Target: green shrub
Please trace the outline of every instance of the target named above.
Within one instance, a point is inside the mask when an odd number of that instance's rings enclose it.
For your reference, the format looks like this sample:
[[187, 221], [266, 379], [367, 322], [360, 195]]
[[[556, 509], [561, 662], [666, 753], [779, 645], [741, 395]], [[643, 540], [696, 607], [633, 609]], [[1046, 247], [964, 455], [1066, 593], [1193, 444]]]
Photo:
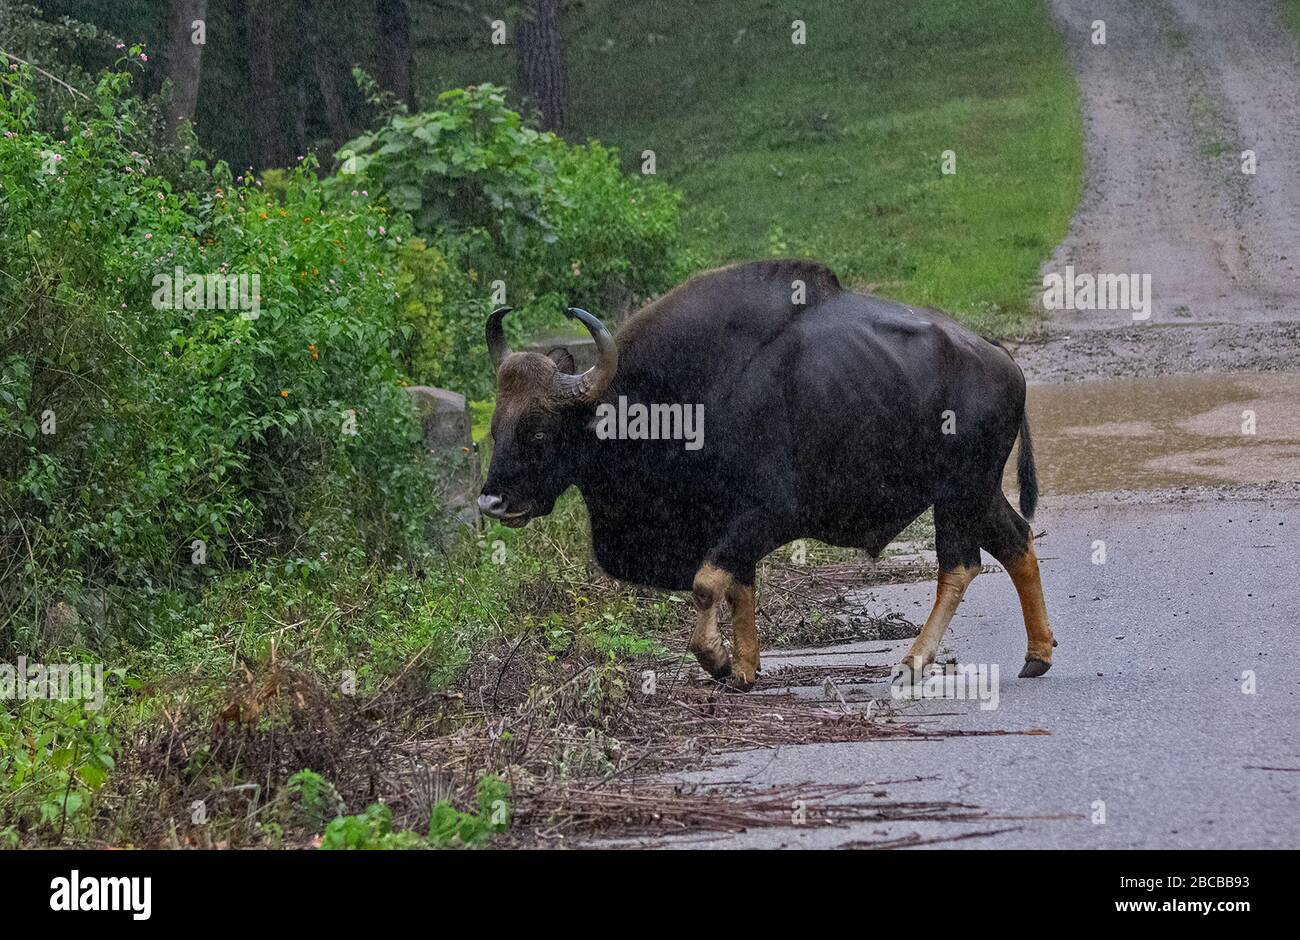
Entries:
[[432, 809], [427, 839], [411, 831], [392, 832], [392, 810], [384, 804], [372, 804], [363, 813], [353, 816], [341, 816], [331, 821], [326, 827], [320, 847], [326, 850], [352, 850], [476, 847], [486, 845], [496, 835], [509, 828], [508, 784], [498, 776], [488, 774], [480, 780], [477, 789], [477, 806], [474, 812], [457, 811], [447, 800], [439, 801]]
[[[516, 342], [540, 330], [561, 327], [564, 306], [584, 304], [607, 318], [617, 318], [635, 303], [676, 283], [690, 265], [683, 251], [678, 194], [655, 181], [625, 176], [620, 170], [616, 153], [596, 143], [573, 147], [551, 133], [537, 132], [506, 106], [501, 88], [485, 85], [442, 93], [435, 109], [417, 114], [391, 113], [377, 129], [346, 144], [338, 153], [339, 171], [326, 182], [330, 193], [341, 200], [379, 196], [395, 211], [410, 215], [415, 232], [437, 247], [439, 259], [461, 270], [467, 280], [441, 277], [436, 288], [441, 301], [410, 313], [408, 320], [419, 335], [416, 375], [431, 375], [474, 398], [491, 394], [491, 375], [482, 338], [482, 321], [500, 297], [494, 282], [505, 284], [505, 302], [518, 309], [507, 325]], [[442, 368], [431, 368], [441, 355]]]
[[15, 706], [7, 702], [0, 706], [0, 839], [5, 829], [42, 829], [55, 835], [77, 830], [89, 814], [93, 794], [102, 786], [113, 767], [116, 747], [104, 710], [87, 708], [85, 702], [40, 699]]
[[496, 775], [487, 775], [480, 780], [477, 789], [477, 812], [469, 813], [457, 810], [444, 800], [434, 806], [431, 816], [428, 839], [432, 847], [472, 847], [485, 845], [496, 835], [509, 828], [508, 783]]
[[331, 821], [325, 828], [320, 847], [325, 850], [394, 850], [427, 848], [426, 842], [419, 834], [412, 832], [392, 832], [392, 810], [384, 804], [372, 804], [363, 813], [353, 816], [341, 816]]
[[[403, 320], [400, 265], [410, 225], [370, 199], [328, 205], [309, 160], [268, 187], [215, 166], [203, 191], [175, 191], [138, 149], [127, 73], [109, 73], [98, 83], [96, 109], [83, 118], [69, 114], [63, 138], [38, 131], [30, 77], [22, 70], [0, 74], [0, 270], [0, 306], [7, 314], [0, 326], [0, 536], [8, 556], [25, 560], [0, 572], [0, 624], [12, 624], [0, 645], [31, 646], [44, 609], [59, 597], [85, 608], [89, 589], [128, 587], [136, 605], [151, 592], [200, 587], [204, 573], [272, 556], [296, 566], [356, 545], [379, 557], [408, 554], [423, 541], [432, 496], [401, 369], [412, 330]], [[246, 275], [239, 303], [213, 309], [217, 297], [204, 276]]]

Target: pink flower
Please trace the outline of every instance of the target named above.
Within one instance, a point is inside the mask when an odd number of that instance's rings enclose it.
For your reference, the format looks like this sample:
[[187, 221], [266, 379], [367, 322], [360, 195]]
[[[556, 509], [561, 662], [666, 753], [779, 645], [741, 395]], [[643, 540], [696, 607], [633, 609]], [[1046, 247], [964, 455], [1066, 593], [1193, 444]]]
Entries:
[[144, 238], [149, 239], [153, 238], [152, 233], [145, 233], [145, 234]]
[[148, 58], [147, 54], [141, 52], [140, 57], [140, 58], [142, 62], [147, 62]]
[[386, 235], [386, 230], [384, 226], [379, 226], [378, 232], [382, 235]]

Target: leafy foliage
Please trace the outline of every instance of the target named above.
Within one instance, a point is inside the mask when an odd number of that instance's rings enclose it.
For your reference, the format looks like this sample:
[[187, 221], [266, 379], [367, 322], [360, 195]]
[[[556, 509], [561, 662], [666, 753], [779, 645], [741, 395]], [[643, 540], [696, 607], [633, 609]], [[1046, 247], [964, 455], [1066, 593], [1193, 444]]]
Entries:
[[439, 801], [432, 810], [427, 839], [414, 832], [392, 832], [392, 810], [384, 804], [373, 804], [360, 814], [335, 818], [326, 827], [320, 847], [326, 850], [358, 850], [473, 847], [482, 846], [509, 827], [508, 784], [498, 776], [488, 775], [480, 780], [477, 790], [477, 809], [473, 812], [458, 811], [447, 800]]
[[[112, 650], [137, 675], [224, 681], [234, 666], [287, 660], [331, 679], [347, 668], [366, 689], [395, 679], [442, 687], [455, 680], [475, 649], [503, 630], [554, 624], [556, 653], [579, 644], [638, 649], [630, 594], [610, 617], [588, 598], [552, 592], [548, 579], [586, 537], [574, 500], [545, 527], [547, 541], [517, 552], [518, 533], [495, 526], [486, 535], [514, 552], [507, 566], [473, 539], [431, 545], [434, 488], [403, 385], [434, 383], [484, 397], [492, 392], [482, 327], [496, 279], [508, 282], [516, 335], [554, 326], [564, 304], [581, 303], [608, 316], [675, 281], [685, 266], [676, 193], [619, 171], [617, 155], [595, 143], [575, 146], [528, 128], [491, 87], [449, 93], [427, 115], [390, 112], [335, 175], [322, 178], [313, 156], [255, 177], [196, 160], [193, 136], [159, 150], [159, 100], [140, 93], [143, 49], [115, 46], [100, 77], [75, 73], [87, 101], [14, 61], [0, 71], [0, 426], [0, 652]], [[0, 712], [0, 842], [80, 838], [97, 819], [95, 801], [119, 746], [157, 718], [168, 693], [130, 681], [139, 698], [112, 722], [74, 702], [39, 702]], [[336, 819], [342, 801], [327, 779], [304, 769], [270, 794], [261, 837], [278, 842], [288, 828], [321, 832], [330, 847], [480, 846], [508, 825], [507, 786], [495, 777], [481, 781], [476, 809], [434, 806], [427, 834], [394, 832], [384, 807]], [[577, 632], [563, 631], [558, 606], [579, 613]], [[180, 776], [197, 774], [207, 758], [199, 747]], [[72, 38], [101, 47], [110, 37], [85, 32]], [[246, 782], [234, 771], [223, 782], [242, 794]], [[553, 536], [570, 547], [556, 561]]]
[[114, 753], [116, 746], [104, 710], [88, 708], [82, 701], [35, 700], [13, 708], [7, 705], [0, 709], [0, 839], [4, 828], [33, 828], [62, 832], [71, 822], [75, 829], [88, 811], [93, 793], [101, 787], [115, 764]]
[[392, 112], [377, 129], [346, 144], [337, 154], [340, 170], [326, 185], [338, 197], [380, 190], [392, 210], [409, 213], [416, 232], [437, 244], [441, 256], [467, 273], [475, 300], [452, 284], [445, 294], [441, 320], [412, 311], [411, 321], [425, 345], [431, 336], [450, 342], [448, 378], [453, 386], [476, 395], [490, 394], [490, 378], [480, 332], [498, 281], [504, 289], [504, 301], [519, 309], [507, 324], [517, 340], [561, 323], [560, 312], [566, 305], [586, 305], [612, 319], [624, 314], [635, 301], [663, 291], [683, 276], [691, 261], [683, 250], [678, 194], [656, 182], [627, 176], [621, 172], [616, 153], [594, 142], [578, 147], [524, 125], [519, 114], [506, 106], [503, 89], [486, 85], [443, 92], [435, 109], [417, 114]]
[[425, 848], [424, 840], [415, 832], [392, 832], [392, 813], [390, 808], [382, 804], [372, 804], [363, 813], [352, 816], [341, 816], [330, 822], [323, 835], [320, 847], [325, 850], [392, 850]]
[[[23, 69], [0, 76], [0, 271], [0, 307], [13, 312], [0, 326], [0, 536], [25, 565], [0, 572], [5, 597], [26, 606], [58, 595], [84, 608], [89, 585], [153, 589], [199, 586], [205, 566], [192, 564], [199, 545], [208, 565], [229, 567], [275, 553], [293, 567], [353, 545], [380, 555], [409, 551], [423, 539], [431, 492], [400, 368], [411, 331], [402, 326], [398, 268], [406, 226], [370, 199], [327, 206], [310, 160], [268, 186], [215, 166], [204, 190], [179, 191], [153, 172], [149, 157], [133, 148], [134, 114], [126, 73], [108, 73], [97, 88], [97, 110], [84, 120], [70, 114], [64, 137], [52, 138], [36, 129], [30, 76]], [[205, 279], [244, 275], [239, 304], [216, 303]]]

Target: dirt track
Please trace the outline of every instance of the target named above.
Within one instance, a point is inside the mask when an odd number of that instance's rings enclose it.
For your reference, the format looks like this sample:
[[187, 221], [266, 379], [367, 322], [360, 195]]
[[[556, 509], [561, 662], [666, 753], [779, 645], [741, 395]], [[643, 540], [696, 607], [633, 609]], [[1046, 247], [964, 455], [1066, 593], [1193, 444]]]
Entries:
[[[1031, 381], [1059, 382], [1113, 376], [1142, 376], [1199, 371], [1300, 371], [1300, 137], [1300, 50], [1278, 17], [1272, 0], [1151, 0], [1052, 0], [1051, 6], [1079, 80], [1086, 139], [1085, 192], [1069, 233], [1042, 271], [1062, 273], [1069, 264], [1079, 273], [1151, 275], [1151, 320], [1134, 323], [1128, 310], [1058, 310], [1042, 342], [1022, 344], [1016, 353]], [[1090, 41], [1095, 20], [1106, 22], [1106, 45]], [[1255, 151], [1256, 173], [1242, 173], [1242, 151]]]

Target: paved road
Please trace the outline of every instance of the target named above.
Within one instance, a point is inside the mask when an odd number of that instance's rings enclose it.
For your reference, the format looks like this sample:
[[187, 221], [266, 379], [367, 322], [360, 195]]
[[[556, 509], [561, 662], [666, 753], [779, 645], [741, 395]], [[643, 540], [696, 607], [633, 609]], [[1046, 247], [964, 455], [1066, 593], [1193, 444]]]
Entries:
[[[1300, 846], [1300, 572], [1300, 486], [1196, 493], [1086, 496], [1044, 500], [1037, 522], [1045, 591], [1060, 646], [1052, 672], [1040, 680], [1017, 680], [1025, 640], [1011, 583], [1000, 571], [978, 577], [956, 615], [947, 645], [959, 662], [1000, 665], [1000, 705], [985, 712], [975, 702], [909, 703], [909, 715], [947, 713], [924, 719], [938, 727], [1050, 731], [1048, 735], [799, 746], [749, 752], [697, 779], [747, 779], [754, 783], [916, 781], [885, 785], [890, 800], [962, 800], [1003, 816], [1067, 816], [1063, 819], [956, 823], [863, 824], [841, 829], [761, 829], [692, 845], [727, 847], [831, 846], [918, 833], [924, 839], [1020, 826], [1018, 831], [953, 843], [957, 847], [1247, 848]], [[874, 601], [921, 620], [929, 606], [932, 582], [875, 589]], [[840, 648], [801, 663], [893, 662], [907, 644], [875, 642]], [[1093, 541], [1106, 540], [1107, 564], [1092, 564]], [[887, 686], [878, 684], [845, 691], [887, 696]], [[1241, 690], [1246, 670], [1257, 677], [1254, 695]], [[1091, 821], [1097, 800], [1105, 802], [1106, 823]]]

